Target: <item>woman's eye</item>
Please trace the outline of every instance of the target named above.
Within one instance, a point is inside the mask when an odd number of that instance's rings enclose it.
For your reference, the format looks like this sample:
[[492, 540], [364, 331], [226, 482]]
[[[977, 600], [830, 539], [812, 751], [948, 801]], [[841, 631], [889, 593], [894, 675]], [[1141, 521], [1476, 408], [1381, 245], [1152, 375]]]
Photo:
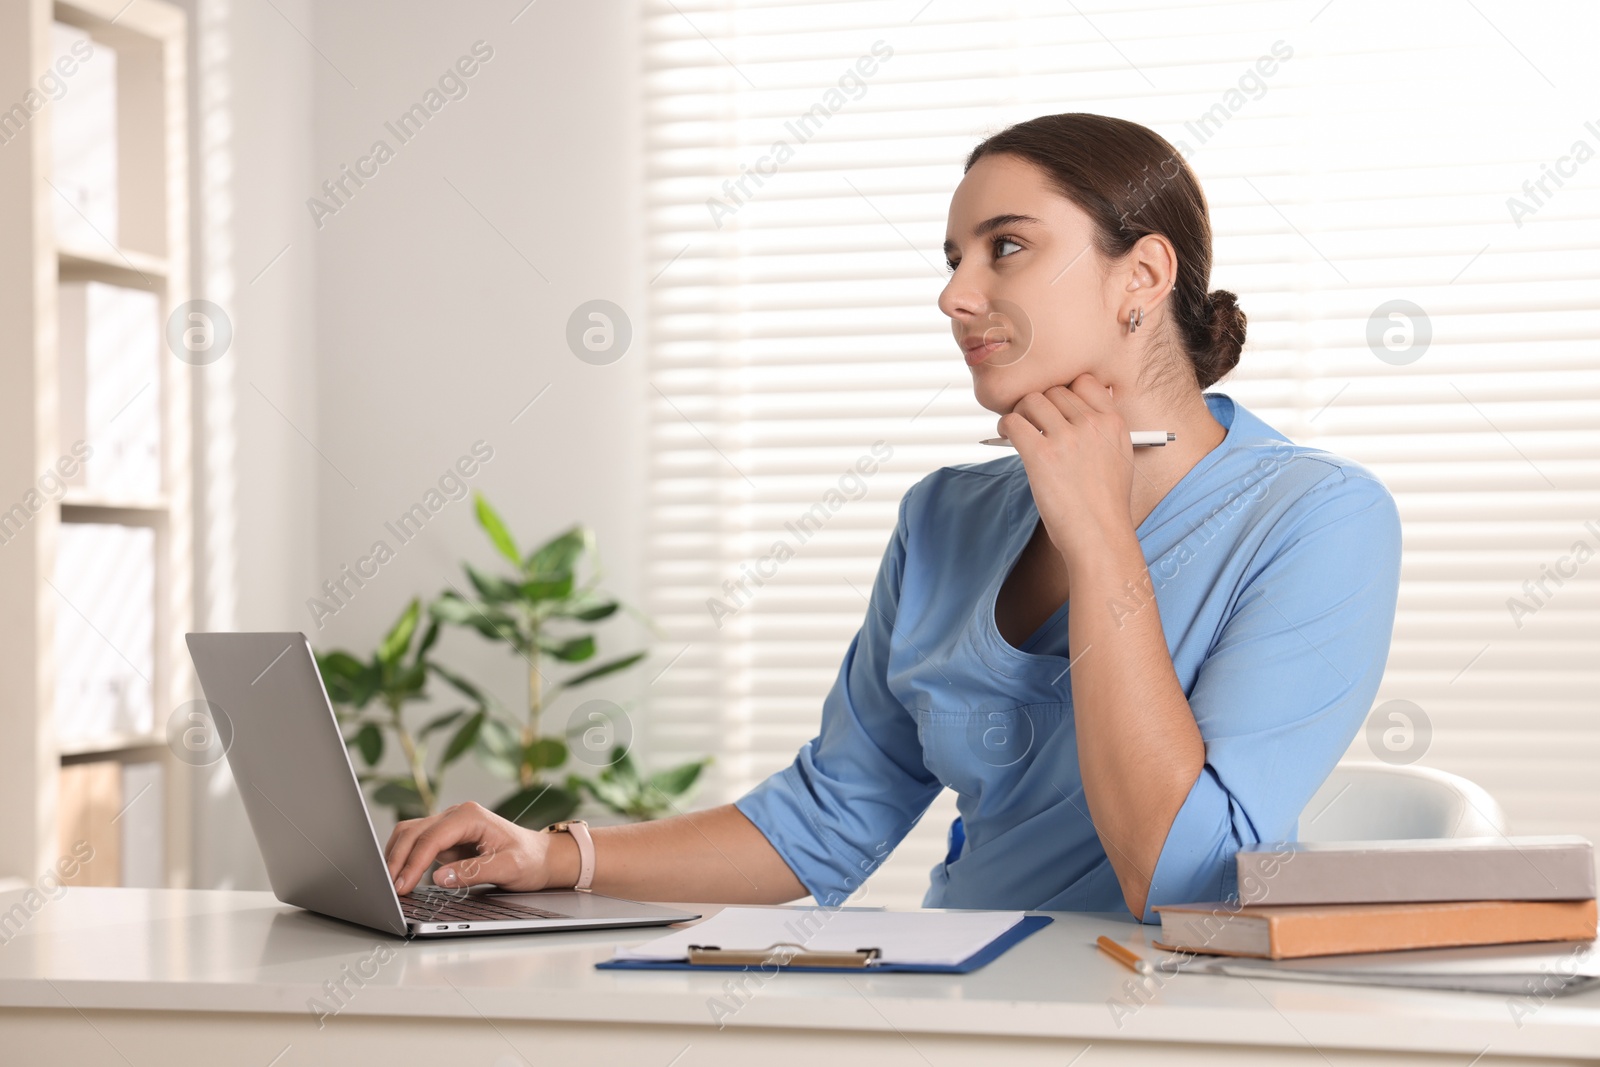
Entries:
[[[994, 258], [999, 259], [1012, 253], [1003, 251], [1003, 246], [1010, 245], [1019, 251], [1023, 247], [1020, 243], [1008, 237], [1001, 236], [993, 239], [992, 248], [994, 254]], [[959, 263], [946, 258], [945, 263], [948, 272], [954, 272], [958, 267]]]

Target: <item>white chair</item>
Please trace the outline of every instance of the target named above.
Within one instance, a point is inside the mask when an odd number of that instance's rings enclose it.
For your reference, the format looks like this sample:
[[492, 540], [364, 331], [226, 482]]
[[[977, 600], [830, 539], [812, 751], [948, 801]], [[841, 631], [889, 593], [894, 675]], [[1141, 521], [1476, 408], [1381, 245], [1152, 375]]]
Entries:
[[1466, 778], [1436, 769], [1367, 762], [1338, 765], [1308, 803], [1298, 819], [1300, 841], [1329, 841], [1504, 836], [1508, 825], [1501, 807], [1486, 790]]

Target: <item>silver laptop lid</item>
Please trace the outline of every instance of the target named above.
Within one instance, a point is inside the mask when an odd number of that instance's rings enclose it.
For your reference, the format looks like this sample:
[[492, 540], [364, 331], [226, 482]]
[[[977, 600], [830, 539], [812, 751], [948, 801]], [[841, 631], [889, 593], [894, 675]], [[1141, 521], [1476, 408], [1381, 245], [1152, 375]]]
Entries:
[[306, 637], [298, 632], [277, 633], [190, 633], [186, 640], [242, 800], [263, 857], [273, 891], [281, 902], [404, 936], [408, 927], [394, 890], [347, 749]]

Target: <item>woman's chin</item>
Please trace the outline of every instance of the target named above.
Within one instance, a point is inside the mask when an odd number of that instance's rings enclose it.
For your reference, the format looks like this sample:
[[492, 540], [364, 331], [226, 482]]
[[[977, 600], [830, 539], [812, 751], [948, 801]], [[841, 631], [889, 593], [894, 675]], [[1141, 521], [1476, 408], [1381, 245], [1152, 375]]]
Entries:
[[1011, 413], [1019, 401], [1030, 392], [1036, 390], [1026, 383], [998, 381], [1002, 376], [991, 372], [976, 374], [974, 384], [974, 397], [982, 407], [998, 415], [1003, 415]]
[[973, 388], [975, 398], [982, 407], [999, 415], [1010, 414], [1023, 397], [1034, 392], [1042, 393], [1055, 385], [1072, 381], [1080, 371], [1068, 368], [1056, 374], [1041, 373], [1037, 367], [1009, 374], [1005, 367], [973, 367]]

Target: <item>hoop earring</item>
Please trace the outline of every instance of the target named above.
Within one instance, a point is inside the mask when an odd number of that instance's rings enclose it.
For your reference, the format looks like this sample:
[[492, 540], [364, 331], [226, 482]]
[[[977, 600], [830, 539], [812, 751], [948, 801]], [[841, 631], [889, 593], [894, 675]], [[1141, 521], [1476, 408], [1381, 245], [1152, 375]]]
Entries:
[[1128, 317], [1128, 332], [1131, 334], [1137, 330], [1138, 326], [1142, 324], [1142, 307], [1135, 310], [1130, 310]]

